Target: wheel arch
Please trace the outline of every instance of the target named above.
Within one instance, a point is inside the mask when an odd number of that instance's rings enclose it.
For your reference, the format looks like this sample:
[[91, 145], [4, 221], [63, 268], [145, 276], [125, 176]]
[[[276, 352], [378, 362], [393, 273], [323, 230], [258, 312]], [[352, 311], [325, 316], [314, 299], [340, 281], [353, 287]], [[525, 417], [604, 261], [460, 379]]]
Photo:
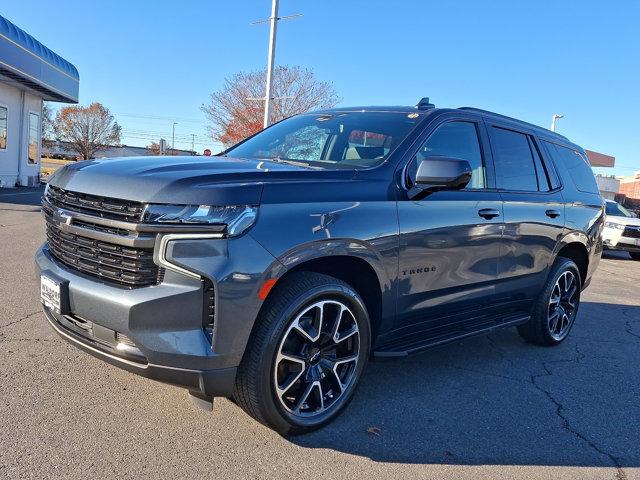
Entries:
[[557, 252], [556, 257], [570, 258], [577, 266], [580, 274], [581, 286], [584, 288], [588, 278], [589, 270], [589, 252], [585, 244], [581, 241], [580, 237], [569, 237], [562, 244]]
[[361, 241], [351, 240], [328, 239], [324, 241], [301, 245], [279, 257], [265, 277], [265, 281], [275, 280], [264, 297], [258, 318], [266, 302], [276, 286], [295, 272], [308, 271], [332, 276], [350, 284], [363, 300], [370, 317], [373, 342], [377, 334], [395, 314], [395, 296], [393, 292], [394, 284], [385, 270], [383, 257], [370, 246]]

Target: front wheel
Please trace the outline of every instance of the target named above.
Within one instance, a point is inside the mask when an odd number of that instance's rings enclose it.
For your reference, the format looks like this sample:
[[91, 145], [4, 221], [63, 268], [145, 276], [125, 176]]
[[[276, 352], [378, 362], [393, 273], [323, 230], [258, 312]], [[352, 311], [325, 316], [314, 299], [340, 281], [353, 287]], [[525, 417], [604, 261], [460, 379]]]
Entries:
[[633, 260], [640, 261], [640, 252], [629, 252], [630, 255]]
[[300, 434], [320, 427], [336, 418], [351, 399], [368, 357], [370, 348], [370, 325], [365, 305], [355, 290], [343, 281], [329, 276], [310, 272], [293, 273], [274, 289], [264, 306], [248, 345], [237, 375], [234, 398], [243, 409], [257, 420], [282, 434]]
[[552, 267], [545, 286], [535, 303], [530, 320], [525, 324], [518, 326], [518, 331], [521, 336], [531, 343], [548, 346], [558, 345], [567, 337], [575, 321], [580, 301], [581, 285], [580, 273], [575, 263], [568, 258], [558, 257]]

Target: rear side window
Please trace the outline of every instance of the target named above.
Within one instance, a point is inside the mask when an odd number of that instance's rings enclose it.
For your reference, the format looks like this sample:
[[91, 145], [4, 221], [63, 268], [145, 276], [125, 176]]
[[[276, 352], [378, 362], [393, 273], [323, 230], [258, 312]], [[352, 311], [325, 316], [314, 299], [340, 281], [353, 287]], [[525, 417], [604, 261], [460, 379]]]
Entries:
[[550, 183], [548, 176], [548, 173], [543, 163], [537, 148], [532, 138], [533, 137], [528, 136], [529, 144], [533, 157], [537, 178], [539, 191], [547, 191], [551, 190]]
[[549, 191], [549, 183], [537, 150], [530, 136], [522, 133], [493, 126], [490, 130], [490, 138], [493, 151], [496, 174], [496, 181], [498, 189], [521, 191]]
[[581, 154], [573, 149], [558, 145], [544, 141], [551, 156], [556, 163], [562, 163], [566, 167], [573, 182], [578, 190], [587, 193], [592, 193], [599, 194], [599, 190], [595, 178], [594, 174], [586, 158]]

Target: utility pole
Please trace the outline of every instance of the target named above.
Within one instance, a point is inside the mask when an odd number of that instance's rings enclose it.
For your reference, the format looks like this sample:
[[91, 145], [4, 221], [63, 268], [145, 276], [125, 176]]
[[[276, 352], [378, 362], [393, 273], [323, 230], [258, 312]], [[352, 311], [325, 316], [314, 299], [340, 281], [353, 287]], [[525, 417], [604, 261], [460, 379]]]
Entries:
[[273, 68], [275, 56], [276, 36], [277, 31], [278, 11], [279, 0], [272, 0], [272, 10], [270, 20], [270, 32], [268, 56], [266, 86], [265, 103], [263, 127], [265, 128], [269, 126], [270, 122], [273, 72]]
[[559, 119], [563, 118], [565, 116], [562, 114], [554, 114], [552, 117], [551, 128], [550, 126], [551, 131], [555, 132], [556, 130], [556, 121]]
[[192, 137], [192, 152], [195, 152], [195, 147], [194, 149], [195, 141], [195, 134], [192, 133], [191, 135]]
[[172, 155], [175, 155], [175, 127], [177, 124], [177, 122], [173, 122], [172, 137]]
[[264, 129], [270, 125], [271, 108], [272, 100], [274, 100], [272, 93], [273, 73], [275, 57], [277, 22], [280, 20], [288, 20], [302, 16], [302, 14], [296, 14], [283, 17], [278, 17], [279, 0], [272, 0], [272, 7], [270, 19], [253, 21], [251, 25], [255, 25], [268, 22], [270, 23], [270, 31], [266, 83], [266, 88], [264, 100], [265, 104], [263, 125]]

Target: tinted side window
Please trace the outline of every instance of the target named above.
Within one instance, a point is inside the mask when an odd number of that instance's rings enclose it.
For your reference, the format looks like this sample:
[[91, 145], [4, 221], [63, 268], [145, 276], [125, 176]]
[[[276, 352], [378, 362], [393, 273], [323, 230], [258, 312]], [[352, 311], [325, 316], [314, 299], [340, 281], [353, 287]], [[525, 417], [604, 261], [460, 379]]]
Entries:
[[578, 152], [572, 149], [547, 142], [545, 142], [550, 154], [555, 162], [564, 164], [573, 182], [578, 190], [583, 192], [599, 194], [599, 190], [592, 170], [585, 157]]
[[538, 178], [534, 162], [529, 135], [493, 126], [490, 130], [490, 137], [494, 155], [497, 187], [505, 190], [528, 191], [538, 191]]
[[419, 162], [430, 156], [446, 156], [468, 161], [472, 170], [472, 178], [467, 188], [485, 188], [486, 184], [485, 177], [485, 171], [476, 126], [473, 122], [456, 121], [445, 123], [437, 128], [424, 143], [412, 160], [409, 166], [409, 179], [414, 180]]
[[543, 163], [537, 148], [533, 140], [529, 135], [528, 139], [530, 148], [534, 159], [534, 161], [538, 183], [538, 189], [541, 191], [550, 191], [551, 189], [547, 171]]

